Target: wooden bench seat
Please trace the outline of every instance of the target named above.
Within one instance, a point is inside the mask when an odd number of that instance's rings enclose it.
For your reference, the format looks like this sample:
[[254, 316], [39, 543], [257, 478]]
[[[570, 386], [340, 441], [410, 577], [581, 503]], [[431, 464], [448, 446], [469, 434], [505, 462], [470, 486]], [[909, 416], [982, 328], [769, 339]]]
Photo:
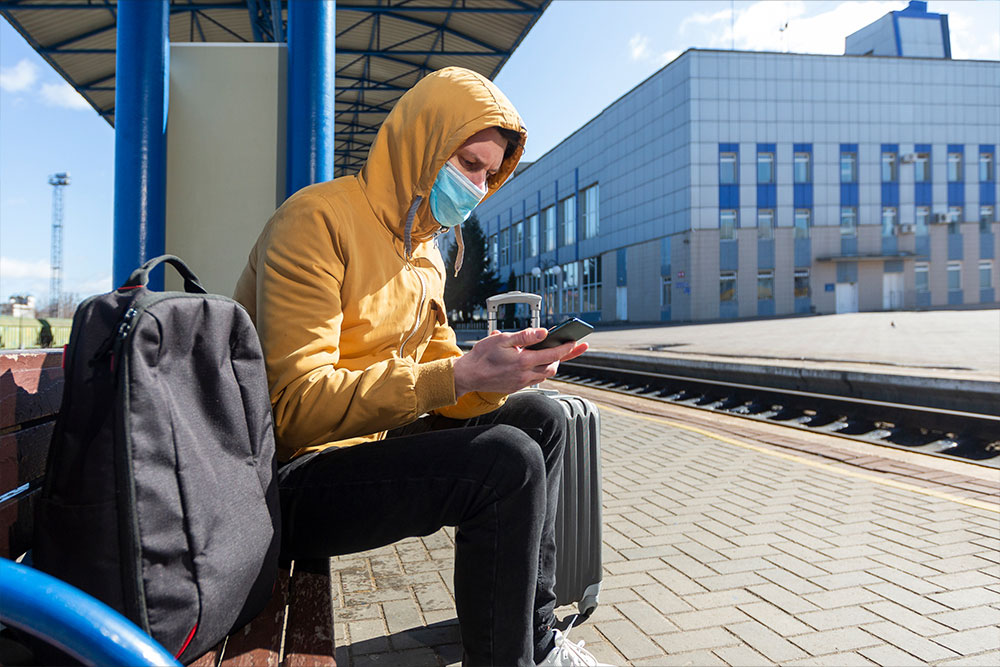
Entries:
[[[18, 559], [31, 547], [34, 502], [44, 477], [46, 455], [60, 404], [63, 384], [62, 352], [49, 350], [0, 354], [0, 557]], [[286, 665], [290, 667], [308, 665], [335, 666], [333, 607], [329, 559], [315, 562], [293, 562], [288, 569], [280, 570], [274, 594], [266, 607], [250, 624], [238, 630], [194, 663], [200, 667], [246, 667]], [[0, 663], [6, 664], [17, 649], [8, 641], [0, 643]]]

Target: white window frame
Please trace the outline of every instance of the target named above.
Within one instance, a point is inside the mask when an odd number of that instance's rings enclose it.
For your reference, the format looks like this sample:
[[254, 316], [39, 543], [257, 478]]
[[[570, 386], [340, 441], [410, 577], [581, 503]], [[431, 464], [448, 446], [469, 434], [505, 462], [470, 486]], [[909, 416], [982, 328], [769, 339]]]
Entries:
[[511, 241], [511, 263], [519, 262], [524, 259], [524, 221], [519, 221], [512, 226]]
[[929, 206], [915, 206], [915, 228], [918, 235], [927, 233], [931, 218], [931, 210]]
[[[881, 154], [881, 179], [883, 183], [898, 182], [898, 164], [897, 153], [886, 151]], [[889, 179], [886, 178], [886, 172], [887, 168]]]
[[[857, 152], [851, 151], [842, 151], [840, 154], [840, 183], [858, 183], [858, 156]], [[845, 181], [845, 167], [848, 168], [847, 178]]]
[[774, 271], [769, 269], [767, 270], [759, 270], [757, 277], [757, 296], [758, 300], [774, 300]]
[[959, 152], [949, 152], [947, 155], [947, 170], [948, 182], [961, 182], [963, 179], [963, 155]]
[[584, 227], [583, 232], [583, 239], [589, 239], [597, 237], [599, 233], [599, 184], [595, 184], [581, 191], [584, 205], [583, 216]]
[[[857, 237], [857, 231], [858, 223], [857, 218], [858, 212], [857, 207], [849, 206], [840, 208], [840, 234], [841, 238], [853, 238]], [[845, 222], [850, 223], [845, 225]]]
[[[811, 220], [811, 209], [807, 208], [800, 208], [794, 210], [793, 231], [794, 238], [809, 238], [811, 233], [810, 229], [812, 225]], [[799, 224], [802, 220], [806, 221], [804, 226]]]
[[510, 242], [511, 230], [509, 226], [500, 231], [500, 238], [499, 253], [500, 251], [499, 262], [499, 266], [506, 266], [510, 264]]
[[979, 156], [979, 178], [980, 182], [992, 182], [994, 179], [994, 154], [987, 152], [981, 152]]
[[[768, 151], [761, 151], [757, 153], [757, 184], [771, 184], [775, 183], [775, 172], [776, 168], [775, 159], [775, 153]], [[767, 171], [765, 180], [761, 179], [761, 168], [765, 168]]]
[[[719, 153], [719, 185], [739, 185], [739, 175], [738, 152], [725, 151]], [[732, 179], [730, 180], [724, 177], [727, 173], [725, 167], [731, 166]]]
[[557, 219], [555, 205], [544, 208], [542, 212], [542, 232], [540, 240], [542, 251], [547, 252], [555, 250], [557, 246]]
[[[962, 291], [962, 266], [960, 261], [948, 261], [946, 272], [948, 291]], [[953, 278], [956, 278], [957, 286], [953, 286]]]
[[539, 253], [539, 214], [534, 214], [528, 217], [528, 234], [527, 257], [536, 257]]
[[775, 213], [774, 209], [758, 209], [757, 220], [758, 239], [772, 240], [774, 236], [774, 231]]
[[580, 312], [580, 300], [579, 263], [574, 261], [561, 265], [561, 269], [562, 283], [560, 293], [560, 313], [569, 313]]
[[[736, 231], [739, 227], [739, 217], [737, 209], [720, 209], [719, 218], [720, 240], [735, 240], [736, 236]], [[730, 219], [733, 221], [731, 226], [724, 225], [724, 221]]]
[[[806, 151], [796, 151], [793, 156], [793, 181], [795, 184], [812, 183], [811, 162], [811, 153]], [[800, 165], [804, 170], [804, 179], [800, 179]]]
[[882, 211], [881, 223], [882, 225], [882, 236], [892, 236], [897, 234], [898, 230], [898, 209], [893, 206], [883, 206]]
[[576, 210], [576, 196], [574, 195], [562, 200], [561, 205], [563, 217], [563, 245], [570, 245], [576, 242], [577, 229]]
[[979, 269], [979, 282], [980, 290], [988, 289], [992, 288], [993, 260], [980, 260], [978, 265]]
[[[797, 269], [794, 270], [793, 279], [793, 298], [811, 298], [810, 269]], [[797, 293], [797, 282], [801, 279], [805, 279], [805, 294], [801, 294]]]
[[[602, 292], [602, 268], [601, 255], [581, 260], [581, 312], [600, 312], [602, 308], [601, 300]], [[593, 267], [589, 274], [592, 281], [588, 282], [588, 267]]]
[[925, 262], [917, 262], [914, 267], [915, 277], [915, 290], [919, 293], [926, 293], [930, 291], [929, 280], [929, 264]]
[[[724, 271], [720, 273], [720, 288], [719, 295], [720, 303], [736, 302], [737, 298], [737, 272], [733, 271]], [[724, 298], [725, 294], [723, 290], [724, 283], [731, 282], [731, 296], [728, 298]]]
[[916, 153], [914, 165], [914, 180], [916, 183], [931, 182], [932, 178], [930, 157], [930, 153], [924, 152]]

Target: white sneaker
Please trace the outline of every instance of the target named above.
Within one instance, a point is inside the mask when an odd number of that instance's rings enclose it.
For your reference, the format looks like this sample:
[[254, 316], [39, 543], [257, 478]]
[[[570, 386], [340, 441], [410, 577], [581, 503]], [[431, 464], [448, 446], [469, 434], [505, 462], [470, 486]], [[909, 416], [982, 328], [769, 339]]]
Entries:
[[568, 640], [568, 634], [564, 634], [558, 630], [553, 630], [555, 637], [555, 645], [542, 662], [538, 663], [539, 667], [614, 667], [614, 666], [599, 662], [591, 653], [584, 648], [584, 641], [574, 644]]

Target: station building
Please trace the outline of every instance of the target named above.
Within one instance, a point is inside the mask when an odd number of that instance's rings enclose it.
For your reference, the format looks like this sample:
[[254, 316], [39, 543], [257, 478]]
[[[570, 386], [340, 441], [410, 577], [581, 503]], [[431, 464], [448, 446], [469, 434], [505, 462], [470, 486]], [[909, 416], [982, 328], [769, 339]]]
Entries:
[[513, 276], [518, 288], [543, 295], [546, 320], [574, 314], [590, 321], [697, 321], [817, 312], [825, 313], [998, 304], [997, 146], [1000, 142], [1000, 61], [952, 61], [947, 16], [926, 11], [926, 2], [913, 2], [904, 10], [891, 13], [847, 38], [844, 56], [690, 49], [640, 84], [516, 176], [476, 210], [501, 279]]

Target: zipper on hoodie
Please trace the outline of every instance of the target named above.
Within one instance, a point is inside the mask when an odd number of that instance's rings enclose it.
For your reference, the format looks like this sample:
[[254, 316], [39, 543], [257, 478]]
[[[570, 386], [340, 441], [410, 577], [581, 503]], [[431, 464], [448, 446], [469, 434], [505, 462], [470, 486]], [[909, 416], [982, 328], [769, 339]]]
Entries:
[[416, 321], [410, 332], [400, 345], [399, 350], [399, 355], [402, 359], [404, 355], [404, 350], [406, 345], [419, 329], [422, 322], [422, 315], [424, 304], [426, 297], [427, 288], [425, 280], [417, 269], [406, 259], [406, 270], [411, 271], [416, 275], [421, 285], [421, 294], [416, 315]]

